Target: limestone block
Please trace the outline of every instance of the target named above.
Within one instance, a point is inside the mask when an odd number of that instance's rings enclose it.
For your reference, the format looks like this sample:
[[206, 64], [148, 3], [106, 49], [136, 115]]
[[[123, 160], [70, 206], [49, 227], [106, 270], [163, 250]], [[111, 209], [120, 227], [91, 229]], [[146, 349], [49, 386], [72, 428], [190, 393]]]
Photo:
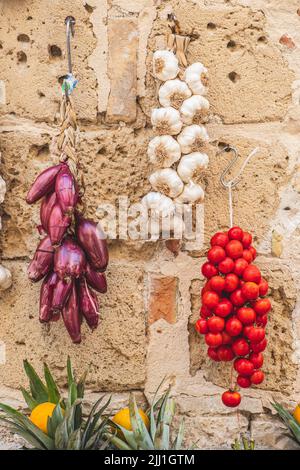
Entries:
[[137, 58], [138, 38], [137, 23], [135, 19], [119, 18], [117, 19], [110, 19], [108, 25], [109, 56], [108, 69], [108, 73], [110, 80], [110, 93], [108, 101], [107, 116], [107, 121], [112, 122], [133, 122], [136, 117], [137, 72]]
[[99, 296], [100, 306], [100, 325], [96, 331], [90, 332], [84, 323], [82, 327], [82, 344], [73, 345], [61, 321], [51, 325], [41, 325], [38, 320], [39, 284], [31, 284], [26, 275], [27, 263], [23, 261], [6, 262], [14, 277], [14, 283], [10, 291], [5, 291], [1, 298], [1, 314], [0, 337], [6, 346], [6, 365], [0, 365], [0, 383], [8, 387], [18, 388], [21, 383], [26, 384], [22, 362], [26, 357], [40, 373], [42, 362], [47, 362], [61, 386], [66, 384], [65, 366], [68, 354], [70, 356], [75, 370], [82, 373], [85, 369], [89, 370], [87, 383], [90, 390], [104, 391], [137, 389], [142, 387], [145, 377], [145, 316], [143, 298], [143, 271], [140, 266], [126, 263], [111, 263], [107, 274], [108, 294]]
[[96, 78], [93, 70], [89, 67], [88, 60], [95, 46], [96, 40], [89, 22], [89, 14], [81, 0], [75, 0], [71, 5], [54, 1], [50, 3], [46, 0], [30, 0], [25, 2], [11, 2], [6, 4], [1, 13], [2, 17], [1, 24], [6, 26], [0, 29], [1, 54], [0, 61], [1, 78], [6, 84], [6, 105], [1, 107], [1, 113], [13, 113], [17, 115], [28, 117], [37, 121], [46, 121], [53, 122], [59, 109], [61, 93], [59, 78], [67, 73], [66, 40], [66, 28], [64, 20], [69, 15], [73, 15], [76, 19], [75, 37], [72, 41], [73, 55], [73, 72], [79, 81], [78, 89], [74, 93], [78, 107], [78, 118], [90, 121], [96, 120], [97, 112]]
[[5, 82], [2, 80], [0, 80], [0, 106], [1, 106], [5, 105], [6, 101], [6, 93]]
[[288, 450], [299, 450], [299, 445], [288, 436], [288, 431], [286, 426], [282, 423], [278, 417], [270, 416], [265, 416], [261, 416], [255, 417], [251, 420], [251, 426], [250, 430], [253, 437], [259, 446], [269, 449]]
[[153, 274], [149, 276], [149, 295], [148, 304], [149, 306], [148, 323], [151, 324], [162, 318], [169, 323], [176, 323], [177, 301], [177, 279], [174, 277], [164, 277]]

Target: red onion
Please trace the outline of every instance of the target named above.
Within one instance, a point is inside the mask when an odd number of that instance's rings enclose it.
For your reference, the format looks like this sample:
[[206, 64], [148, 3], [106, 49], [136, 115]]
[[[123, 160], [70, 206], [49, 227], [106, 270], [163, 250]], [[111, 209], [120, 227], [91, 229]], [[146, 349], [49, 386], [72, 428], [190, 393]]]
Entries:
[[53, 191], [55, 187], [55, 183], [56, 177], [58, 173], [66, 164], [59, 164], [51, 167], [45, 170], [37, 177], [27, 195], [26, 200], [27, 203], [30, 204], [34, 203], [42, 197]]
[[91, 264], [92, 268], [98, 271], [105, 271], [108, 263], [108, 253], [107, 244], [105, 239], [105, 235], [101, 228], [99, 224], [98, 225], [94, 222], [83, 218], [79, 215], [77, 215], [76, 222], [76, 233], [78, 240], [80, 244], [84, 249]]
[[40, 322], [49, 322], [52, 316], [52, 305], [53, 291], [57, 281], [58, 281], [58, 277], [56, 273], [52, 272], [44, 279], [41, 287], [40, 294], [40, 303], [39, 318]]
[[56, 202], [56, 196], [55, 192], [53, 192], [44, 197], [44, 198], [41, 204], [40, 211], [40, 217], [42, 226], [44, 230], [44, 231], [48, 233], [48, 224], [50, 215], [53, 208]]
[[61, 279], [65, 279], [67, 277], [73, 277], [77, 278], [81, 276], [85, 271], [86, 267], [86, 259], [85, 255], [83, 251], [71, 237], [67, 237], [56, 251], [54, 258], [54, 271], [58, 274]]
[[77, 202], [78, 198], [78, 194], [75, 187], [74, 177], [73, 176], [67, 165], [59, 172], [59, 173], [56, 179], [55, 188], [57, 199], [64, 214], [72, 215]]
[[85, 275], [87, 282], [90, 286], [96, 290], [101, 293], [106, 293], [107, 291], [107, 286], [106, 277], [104, 273], [97, 272], [93, 270], [89, 264], [88, 262], [86, 270]]
[[50, 240], [50, 236], [46, 236], [39, 244], [36, 251], [32, 261], [29, 266], [27, 271], [29, 279], [34, 282], [37, 282], [43, 278], [50, 270], [53, 264], [54, 250]]
[[81, 323], [78, 305], [78, 299], [75, 284], [73, 281], [72, 285], [72, 289], [71, 294], [64, 308], [63, 309], [62, 314], [65, 326], [71, 338], [74, 343], [81, 343]]
[[79, 285], [78, 296], [79, 294], [79, 309], [86, 321], [89, 327], [93, 329], [97, 328], [99, 320], [99, 306], [97, 297], [87, 285], [83, 279]]
[[70, 295], [72, 287], [73, 282], [71, 278], [70, 278], [66, 280], [59, 279], [55, 286], [54, 293], [53, 291], [52, 308], [55, 312], [56, 311], [62, 310], [68, 299]]
[[60, 244], [71, 222], [71, 218], [69, 216], [65, 216], [62, 211], [61, 207], [58, 202], [53, 206], [48, 222], [48, 231], [52, 244], [56, 246]]

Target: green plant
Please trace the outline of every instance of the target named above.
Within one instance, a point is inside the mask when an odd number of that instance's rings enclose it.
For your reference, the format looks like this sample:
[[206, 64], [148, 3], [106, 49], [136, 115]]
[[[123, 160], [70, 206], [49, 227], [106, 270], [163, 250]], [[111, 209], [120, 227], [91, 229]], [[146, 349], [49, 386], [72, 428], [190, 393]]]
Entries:
[[274, 407], [278, 414], [281, 419], [290, 431], [291, 435], [290, 437], [299, 445], [300, 445], [300, 426], [298, 423], [288, 410], [287, 410], [281, 405], [277, 402], [275, 402], [271, 404]]
[[[106, 434], [107, 439], [118, 449], [127, 450], [167, 450], [171, 449], [175, 450], [182, 449], [182, 443], [184, 431], [184, 424], [182, 420], [176, 436], [172, 441], [171, 434], [171, 427], [175, 412], [175, 401], [170, 396], [170, 387], [157, 402], [155, 402], [157, 391], [150, 408], [147, 412], [149, 419], [149, 431], [141, 418], [133, 393], [130, 395], [129, 404], [130, 418], [132, 430], [128, 430], [110, 420], [111, 427], [111, 431]], [[113, 431], [115, 428], [115, 434]]]
[[47, 428], [47, 434], [37, 427], [26, 415], [7, 405], [0, 403], [0, 419], [7, 424], [12, 432], [21, 436], [32, 446], [37, 449], [44, 450], [67, 449], [73, 450], [105, 448], [108, 444], [104, 437], [104, 432], [106, 428], [108, 419], [102, 417], [111, 399], [100, 407], [103, 398], [99, 399], [94, 405], [87, 418], [83, 418], [82, 405], [86, 372], [77, 382], [74, 377], [70, 359], [68, 358], [67, 366], [68, 386], [68, 397], [63, 399], [46, 363], [44, 366], [45, 384], [28, 361], [24, 360], [24, 368], [29, 381], [30, 391], [20, 388], [30, 411], [41, 403], [50, 402], [56, 404], [52, 416], [48, 417]]
[[237, 437], [234, 442], [231, 444], [231, 448], [234, 450], [255, 450], [255, 441], [251, 439], [250, 440], [246, 438], [242, 433], [239, 440]]

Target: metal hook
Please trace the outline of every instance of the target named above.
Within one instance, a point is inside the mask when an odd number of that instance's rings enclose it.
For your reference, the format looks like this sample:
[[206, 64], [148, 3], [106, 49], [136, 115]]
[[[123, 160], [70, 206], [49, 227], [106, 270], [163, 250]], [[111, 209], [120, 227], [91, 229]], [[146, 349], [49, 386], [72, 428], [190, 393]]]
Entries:
[[232, 151], [234, 152], [234, 156], [233, 158], [226, 167], [222, 173], [220, 177], [220, 181], [224, 188], [234, 188], [239, 182], [243, 171], [250, 159], [258, 152], [259, 148], [260, 147], [257, 147], [250, 152], [250, 153], [243, 163], [239, 171], [235, 177], [228, 181], [225, 180], [226, 175], [227, 175], [235, 164], [238, 158], [238, 152], [236, 148], [232, 146], [226, 146], [221, 150], [217, 153], [220, 154], [225, 151], [229, 152]]
[[72, 73], [72, 69], [71, 50], [71, 35], [73, 38], [75, 33], [75, 29], [74, 27], [76, 22], [74, 17], [73, 16], [69, 16], [65, 18], [66, 30], [67, 49], [68, 63], [68, 70], [71, 75]]

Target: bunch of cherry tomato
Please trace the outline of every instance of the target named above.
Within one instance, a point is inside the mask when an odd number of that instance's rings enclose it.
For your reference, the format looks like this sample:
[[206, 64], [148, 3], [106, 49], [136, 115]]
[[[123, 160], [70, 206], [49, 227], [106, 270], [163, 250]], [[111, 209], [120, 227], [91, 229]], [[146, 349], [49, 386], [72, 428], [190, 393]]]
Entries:
[[203, 264], [202, 273], [207, 280], [202, 290], [202, 305], [200, 311], [200, 317], [197, 321], [195, 327], [199, 333], [205, 335], [205, 341], [208, 347], [207, 353], [211, 360], [228, 362], [234, 360], [234, 369], [238, 373], [235, 387], [223, 393], [222, 400], [226, 406], [233, 407], [240, 405], [241, 397], [236, 387], [246, 388], [262, 383], [265, 375], [261, 369], [264, 360], [262, 353], [267, 345], [265, 331], [271, 306], [270, 300], [266, 297], [268, 290], [268, 282], [262, 277], [259, 269], [252, 263], [256, 257], [256, 251], [252, 244], [252, 237], [250, 233], [244, 231], [239, 227], [233, 227], [227, 232], [218, 232], [210, 240], [211, 247], [207, 255], [208, 261]]

